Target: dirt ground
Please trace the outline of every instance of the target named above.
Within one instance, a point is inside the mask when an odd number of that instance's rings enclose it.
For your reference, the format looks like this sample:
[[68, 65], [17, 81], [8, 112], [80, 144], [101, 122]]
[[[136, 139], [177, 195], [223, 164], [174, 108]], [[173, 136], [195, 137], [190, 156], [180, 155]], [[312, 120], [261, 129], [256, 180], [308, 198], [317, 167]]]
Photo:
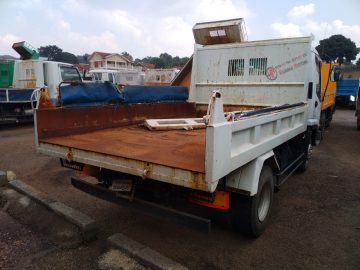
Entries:
[[[60, 167], [60, 160], [35, 153], [34, 136], [32, 126], [14, 127], [0, 127], [0, 171], [13, 170], [19, 179], [62, 202], [83, 212], [97, 221], [100, 227], [99, 240], [72, 250], [56, 250], [42, 253], [35, 249], [31, 252], [37, 252], [36, 260], [33, 264], [33, 269], [92, 269], [97, 268], [105, 250], [105, 239], [115, 233], [120, 232], [137, 241], [183, 264], [191, 269], [360, 269], [360, 133], [356, 129], [356, 119], [352, 110], [337, 110], [330, 127], [327, 131], [323, 142], [314, 149], [309, 169], [305, 173], [292, 176], [275, 196], [271, 221], [265, 233], [256, 240], [249, 239], [234, 232], [215, 226], [209, 235], [169, 223], [157, 218], [104, 201], [92, 197], [73, 188], [70, 183], [71, 170]], [[2, 241], [10, 227], [7, 222], [14, 222], [0, 216], [0, 257], [3, 267], [9, 267], [9, 264], [16, 265], [13, 261], [6, 261], [6, 245], [13, 245], [12, 241]], [[24, 234], [43, 242], [41, 236], [34, 237], [32, 233]], [[30, 241], [26, 256], [31, 255]], [[48, 245], [40, 241], [39, 246]]]

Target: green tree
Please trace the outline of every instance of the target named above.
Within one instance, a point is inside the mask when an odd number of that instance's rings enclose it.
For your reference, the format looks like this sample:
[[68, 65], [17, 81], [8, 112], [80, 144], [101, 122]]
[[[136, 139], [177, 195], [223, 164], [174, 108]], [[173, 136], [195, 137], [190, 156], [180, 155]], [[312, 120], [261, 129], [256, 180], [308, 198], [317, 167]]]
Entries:
[[133, 58], [131, 54], [125, 51], [120, 54], [124, 56], [132, 62], [133, 62]]
[[134, 63], [134, 65], [139, 65], [144, 62], [140, 59], [139, 58], [135, 58]]
[[84, 55], [78, 55], [76, 56], [78, 60], [79, 63], [85, 64], [89, 64], [89, 58], [90, 54], [85, 53]]
[[176, 56], [175, 57], [174, 56], [172, 60], [172, 64], [173, 68], [175, 66], [181, 66], [181, 61], [180, 57]]
[[155, 65], [155, 68], [159, 69], [162, 68], [166, 68], [166, 66], [165, 61], [161, 58], [157, 57], [153, 57], [151, 62], [149, 62]]
[[339, 35], [334, 35], [326, 39], [320, 40], [319, 44], [316, 48], [320, 56], [324, 60], [330, 61], [334, 61], [337, 59], [340, 64], [344, 62], [344, 61], [349, 62], [352, 60], [356, 59], [356, 55], [357, 55], [359, 51], [355, 44], [351, 39], [347, 38], [342, 35], [338, 34]]
[[173, 59], [171, 55], [167, 53], [161, 53], [159, 57], [162, 61], [164, 63], [164, 67], [162, 68], [171, 68], [173, 65]]
[[165, 68], [165, 64], [164, 60], [158, 57], [154, 57], [148, 56], [144, 58], [140, 61], [143, 63], [147, 63], [154, 64], [155, 66], [155, 68]]
[[188, 57], [182, 57], [180, 60], [180, 64], [178, 65], [183, 67], [187, 62], [188, 62], [190, 58]]
[[359, 67], [360, 67], [360, 58], [359, 58], [356, 63], [356, 66]]
[[79, 63], [78, 59], [74, 54], [67, 52], [62, 52], [60, 56], [56, 61], [57, 61], [73, 64], [77, 64]]
[[41, 57], [46, 57], [51, 61], [59, 61], [58, 58], [61, 58], [61, 54], [63, 50], [55, 45], [50, 45], [46, 46], [42, 46], [38, 49]]
[[141, 59], [136, 58], [134, 63], [150, 63], [155, 65], [155, 68], [165, 68], [180, 67], [184, 66], [189, 59], [189, 57], [185, 57], [181, 58], [177, 56], [173, 57], [169, 54], [167, 53], [163, 53], [158, 57], [154, 57], [148, 56], [140, 60]]

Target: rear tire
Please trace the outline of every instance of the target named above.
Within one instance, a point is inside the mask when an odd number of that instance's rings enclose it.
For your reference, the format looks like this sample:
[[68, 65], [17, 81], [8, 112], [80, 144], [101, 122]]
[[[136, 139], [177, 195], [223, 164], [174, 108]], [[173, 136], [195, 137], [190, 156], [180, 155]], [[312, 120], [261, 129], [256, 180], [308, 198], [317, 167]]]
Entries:
[[264, 165], [261, 172], [259, 181], [257, 194], [251, 197], [237, 194], [232, 194], [230, 209], [231, 211], [235, 229], [240, 231], [253, 238], [260, 236], [264, 231], [268, 223], [270, 216], [272, 206], [274, 189], [274, 183], [273, 174], [271, 168], [265, 165]]
[[312, 153], [312, 145], [310, 142], [307, 147], [305, 155], [301, 165], [298, 167], [297, 171], [300, 173], [304, 173], [307, 169], [309, 165], [309, 160], [311, 159]]
[[357, 119], [357, 130], [359, 130], [360, 132], [360, 116], [358, 116]]
[[321, 139], [322, 140], [323, 140], [325, 136], [326, 120], [326, 116], [325, 112], [321, 112], [320, 123]]

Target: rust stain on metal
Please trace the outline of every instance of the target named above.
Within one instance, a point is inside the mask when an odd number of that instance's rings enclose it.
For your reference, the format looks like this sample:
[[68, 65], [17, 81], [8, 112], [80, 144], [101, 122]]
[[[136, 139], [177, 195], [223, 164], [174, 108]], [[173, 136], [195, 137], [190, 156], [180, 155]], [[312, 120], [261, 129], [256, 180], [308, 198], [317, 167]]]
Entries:
[[46, 88], [42, 88], [40, 92], [39, 108], [51, 108], [55, 109], [55, 105], [51, 102], [51, 100], [48, 89]]
[[190, 118], [196, 116], [195, 104], [186, 102], [176, 102], [172, 103], [133, 104], [129, 105], [125, 104], [111, 105], [99, 107], [62, 108], [49, 108], [46, 104], [38, 110], [37, 117], [37, 123], [39, 139], [76, 134], [102, 129], [110, 128], [134, 124], [141, 124], [145, 119], [168, 118]]
[[67, 161], [72, 162], [73, 160], [73, 153], [72, 148], [69, 148], [67, 153], [66, 156]]
[[33, 77], [31, 77], [25, 84], [25, 88], [35, 88], [36, 86], [36, 79]]
[[145, 163], [145, 164], [142, 177], [144, 179], [148, 178], [148, 176], [150, 173], [152, 169], [150, 163], [146, 162], [148, 163]]
[[[198, 130], [184, 131], [180, 130], [170, 131], [150, 131], [141, 126], [134, 125], [122, 127], [105, 129], [81, 134], [50, 138], [41, 140], [41, 142], [49, 143], [108, 155], [121, 157], [146, 162], [203, 173], [205, 172], [205, 130]], [[144, 178], [151, 171], [150, 165], [144, 167]]]

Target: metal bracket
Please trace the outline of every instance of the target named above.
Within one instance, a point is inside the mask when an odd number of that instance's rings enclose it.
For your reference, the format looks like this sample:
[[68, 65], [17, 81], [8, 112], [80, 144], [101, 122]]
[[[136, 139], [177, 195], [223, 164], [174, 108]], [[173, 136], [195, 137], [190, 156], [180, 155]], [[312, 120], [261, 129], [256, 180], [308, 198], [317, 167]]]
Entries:
[[216, 124], [222, 123], [227, 121], [224, 115], [223, 104], [220, 91], [216, 90], [214, 90], [212, 95], [209, 101], [209, 103], [206, 116], [204, 116], [204, 121], [206, 125], [212, 126]]

